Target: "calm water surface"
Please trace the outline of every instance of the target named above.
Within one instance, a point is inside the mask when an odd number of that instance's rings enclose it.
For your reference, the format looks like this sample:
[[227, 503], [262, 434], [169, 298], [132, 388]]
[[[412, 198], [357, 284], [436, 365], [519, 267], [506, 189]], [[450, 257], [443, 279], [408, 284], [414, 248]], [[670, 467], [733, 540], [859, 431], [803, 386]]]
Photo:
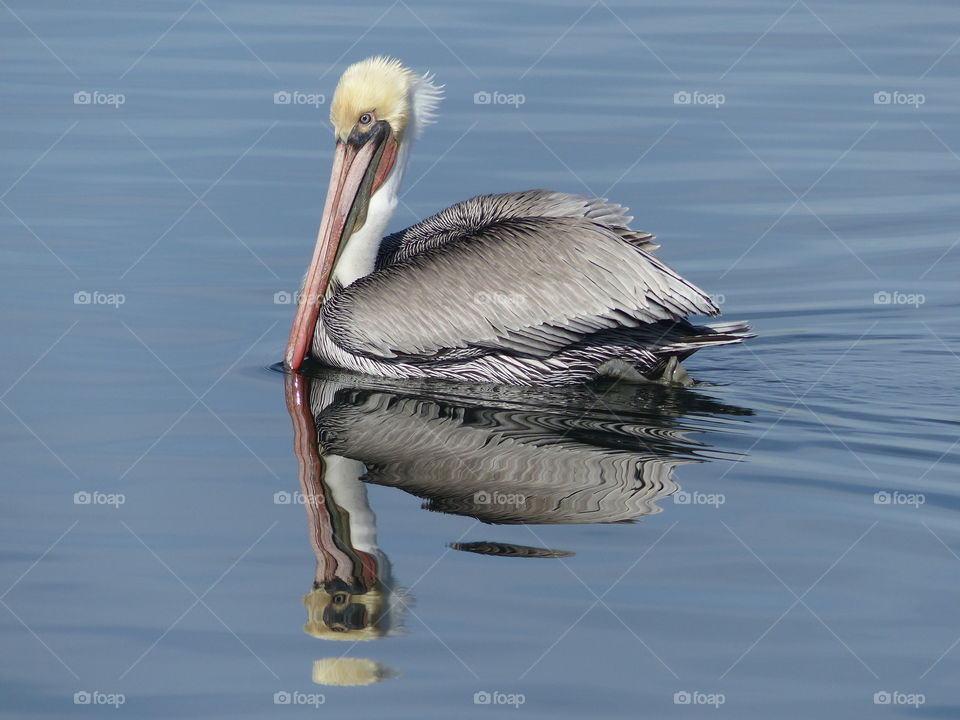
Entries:
[[[0, 426], [4, 473], [0, 558], [0, 713], [5, 717], [306, 717], [332, 713], [376, 717], [809, 717], [960, 716], [960, 491], [958, 487], [958, 232], [960, 16], [950, 2], [622, 2], [352, 3], [155, 2], [37, 3], [9, 0], [0, 10], [4, 110], [0, 116], [0, 298], [4, 302]], [[658, 233], [663, 259], [713, 294], [729, 320], [750, 319], [760, 336], [741, 347], [701, 352], [687, 364], [701, 384], [689, 390], [603, 386], [566, 392], [390, 385], [327, 372], [295, 382], [269, 369], [279, 358], [319, 219], [332, 146], [326, 103], [345, 64], [376, 53], [392, 53], [447, 85], [442, 115], [416, 148], [396, 228], [475, 193], [540, 187], [603, 195], [632, 207], [638, 227]]]

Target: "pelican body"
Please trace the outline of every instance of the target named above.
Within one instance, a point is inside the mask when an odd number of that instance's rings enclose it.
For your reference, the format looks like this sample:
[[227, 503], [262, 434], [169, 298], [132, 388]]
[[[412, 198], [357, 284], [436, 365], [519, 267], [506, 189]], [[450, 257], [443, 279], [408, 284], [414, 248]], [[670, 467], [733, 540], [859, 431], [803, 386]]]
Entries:
[[285, 356], [286, 368], [298, 371], [308, 357], [325, 365], [388, 378], [428, 378], [521, 385], [568, 385], [588, 382], [602, 375], [682, 383], [688, 379], [679, 362], [703, 346], [738, 343], [749, 336], [747, 324], [696, 325], [688, 317], [720, 314], [711, 298], [656, 258], [652, 234], [631, 229], [627, 209], [603, 199], [543, 190], [477, 196], [454, 205], [402, 231], [384, 235], [398, 201], [398, 193], [413, 141], [434, 118], [441, 93], [429, 75], [419, 77], [395, 60], [377, 57], [350, 66], [341, 78], [331, 103], [331, 120], [337, 138], [331, 177], [316, 246], [305, 280]]

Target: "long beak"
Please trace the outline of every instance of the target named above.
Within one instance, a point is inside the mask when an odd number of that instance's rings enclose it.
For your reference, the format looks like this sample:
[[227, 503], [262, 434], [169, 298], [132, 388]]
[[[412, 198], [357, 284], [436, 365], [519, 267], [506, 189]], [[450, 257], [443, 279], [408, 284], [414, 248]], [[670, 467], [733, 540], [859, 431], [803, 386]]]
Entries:
[[354, 231], [363, 225], [370, 196], [385, 179], [395, 159], [397, 144], [388, 126], [383, 122], [384, 127], [379, 127], [361, 137], [352, 134], [345, 143], [341, 140], [337, 142], [329, 186], [315, 249], [305, 280], [285, 354], [285, 366], [291, 370], [298, 370], [310, 350], [321, 306], [328, 287], [339, 249]]

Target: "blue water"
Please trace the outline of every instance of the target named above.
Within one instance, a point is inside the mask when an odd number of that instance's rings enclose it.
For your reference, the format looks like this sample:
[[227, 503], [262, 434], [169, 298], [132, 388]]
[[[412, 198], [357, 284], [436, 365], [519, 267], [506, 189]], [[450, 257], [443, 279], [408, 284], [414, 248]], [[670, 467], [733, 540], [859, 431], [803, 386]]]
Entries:
[[[159, 2], [148, 5], [7, 1], [0, 9], [0, 194], [2, 331], [0, 433], [4, 472], [0, 558], [2, 717], [304, 717], [328, 713], [400, 717], [859, 717], [960, 715], [960, 575], [958, 233], [960, 23], [952, 2], [628, 2], [347, 3]], [[699, 387], [674, 391], [618, 386], [547, 395], [387, 387], [321, 376], [306, 390], [333, 400], [315, 421], [326, 453], [346, 453], [371, 465], [365, 484], [341, 478], [323, 494], [330, 517], [353, 517], [326, 537], [372, 566], [394, 613], [367, 641], [336, 642], [303, 632], [317, 562], [311, 533], [331, 526], [307, 513], [282, 375], [268, 368], [279, 359], [293, 313], [283, 294], [296, 291], [316, 236], [332, 146], [326, 103], [345, 65], [376, 53], [393, 54], [447, 86], [440, 118], [416, 147], [395, 229], [475, 193], [539, 187], [603, 195], [633, 208], [636, 227], [657, 233], [661, 257], [716, 298], [728, 320], [751, 320], [759, 336], [741, 347], [704, 350], [687, 363]], [[637, 491], [656, 478], [651, 504], [632, 504], [629, 485], [607, 493], [610, 467], [635, 469]], [[476, 508], [475, 492], [528, 497], [524, 507]], [[474, 102], [476, 93], [500, 93], [514, 104]], [[345, 667], [372, 684], [344, 688]]]

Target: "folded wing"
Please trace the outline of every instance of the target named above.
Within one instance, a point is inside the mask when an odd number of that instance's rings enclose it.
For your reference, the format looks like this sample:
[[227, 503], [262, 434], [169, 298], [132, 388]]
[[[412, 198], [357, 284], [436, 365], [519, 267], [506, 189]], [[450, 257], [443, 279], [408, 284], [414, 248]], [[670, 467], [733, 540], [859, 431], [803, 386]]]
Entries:
[[483, 196], [460, 203], [386, 239], [377, 270], [335, 294], [322, 308], [324, 323], [333, 340], [351, 352], [383, 359], [429, 357], [454, 350], [478, 349], [544, 357], [603, 329], [681, 320], [693, 314], [715, 315], [720, 312], [708, 296], [647, 252], [653, 247], [650, 234], [630, 230], [624, 208], [591, 198], [541, 191], [503, 195]]

